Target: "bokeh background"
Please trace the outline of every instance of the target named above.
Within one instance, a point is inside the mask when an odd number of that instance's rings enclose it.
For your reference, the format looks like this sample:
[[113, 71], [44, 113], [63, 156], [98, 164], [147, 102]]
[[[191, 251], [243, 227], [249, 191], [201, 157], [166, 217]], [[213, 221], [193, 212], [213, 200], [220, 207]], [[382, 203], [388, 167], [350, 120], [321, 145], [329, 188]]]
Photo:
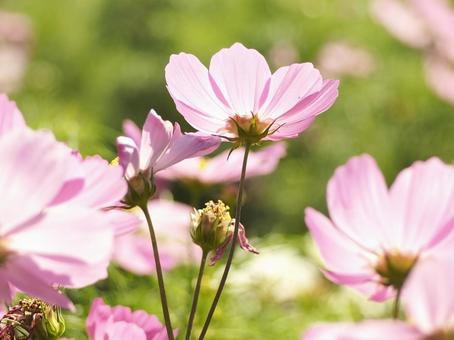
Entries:
[[[399, 170], [415, 161], [435, 155], [450, 163], [454, 158], [454, 103], [429, 86], [424, 68], [425, 52], [407, 46], [392, 36], [372, 14], [370, 2], [365, 0], [137, 0], [44, 1], [9, 0], [0, 2], [0, 91], [6, 91], [16, 101], [31, 127], [52, 129], [59, 138], [86, 154], [98, 153], [110, 160], [115, 156], [115, 137], [120, 134], [122, 121], [127, 117], [141, 125], [149, 109], [154, 108], [167, 119], [180, 122], [186, 131], [192, 130], [178, 113], [165, 87], [164, 68], [171, 54], [183, 51], [195, 54], [206, 64], [213, 53], [238, 41], [263, 53], [273, 69], [294, 62], [311, 61], [327, 76], [341, 79], [340, 96], [333, 108], [321, 116], [306, 133], [288, 143], [288, 154], [273, 174], [248, 181], [243, 220], [255, 245], [261, 250], [261, 261], [252, 263], [248, 256], [239, 256], [230, 288], [223, 298], [209, 335], [213, 339], [296, 339], [307, 326], [315, 321], [349, 319], [385, 315], [388, 307], [366, 302], [352, 292], [329, 285], [318, 272], [318, 259], [304, 226], [304, 207], [311, 206], [326, 212], [325, 185], [335, 169], [351, 156], [366, 152], [374, 156], [390, 182]], [[84, 320], [92, 298], [101, 294], [109, 304], [123, 304], [161, 314], [154, 278], [134, 276], [112, 265], [109, 279], [89, 288], [70, 293], [78, 307], [77, 313], [68, 314], [68, 336], [84, 339]], [[193, 268], [180, 267], [166, 274], [173, 317], [182, 330], [189, 299], [188, 284]], [[222, 265], [210, 269], [203, 288], [197, 328], [208, 308]], [[188, 200], [185, 190], [176, 186], [174, 193], [179, 200]], [[254, 272], [254, 278], [244, 281], [245, 271]]]

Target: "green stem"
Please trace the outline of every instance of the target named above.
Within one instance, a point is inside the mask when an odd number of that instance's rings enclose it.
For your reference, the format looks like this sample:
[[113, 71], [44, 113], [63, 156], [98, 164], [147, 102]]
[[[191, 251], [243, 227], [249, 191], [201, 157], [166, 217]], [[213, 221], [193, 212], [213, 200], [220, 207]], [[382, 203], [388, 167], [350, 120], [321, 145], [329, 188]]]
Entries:
[[160, 261], [158, 247], [156, 237], [147, 204], [142, 205], [144, 206], [140, 206], [146, 218], [150, 234], [154, 257], [158, 281], [159, 290], [160, 294], [161, 302], [165, 323], [167, 334], [169, 340], [174, 340], [174, 336], [170, 318], [169, 311], [165, 289], [161, 264]]
[[238, 236], [241, 213], [243, 195], [244, 189], [244, 185], [246, 173], [247, 162], [250, 149], [251, 145], [246, 143], [243, 160], [241, 175], [238, 190], [236, 202], [236, 208], [235, 219], [234, 232], [232, 241], [228, 257], [224, 271], [217, 291], [215, 297], [211, 306], [199, 338], [199, 340], [203, 340], [205, 336], [215, 311], [224, 287], [230, 270], [233, 259]]
[[191, 309], [190, 315], [188, 321], [188, 322], [185, 339], [189, 340], [191, 335], [193, 324], [197, 308], [198, 301], [201, 285], [202, 280], [206, 263], [206, 259], [208, 254], [208, 252], [204, 251], [202, 255], [199, 271], [196, 286], [194, 292]]
[[398, 319], [399, 317], [400, 304], [400, 300], [402, 289], [398, 287], [394, 302], [393, 309], [393, 319]]

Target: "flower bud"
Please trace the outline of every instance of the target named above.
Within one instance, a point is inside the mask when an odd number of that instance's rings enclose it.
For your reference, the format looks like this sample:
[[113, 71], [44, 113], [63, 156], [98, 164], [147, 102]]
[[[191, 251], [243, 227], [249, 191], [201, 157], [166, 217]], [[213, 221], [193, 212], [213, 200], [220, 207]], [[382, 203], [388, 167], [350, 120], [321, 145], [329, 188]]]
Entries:
[[152, 176], [150, 175], [150, 171], [141, 171], [135, 176], [127, 180], [128, 182], [128, 191], [126, 195], [124, 200], [127, 205], [131, 207], [138, 206], [142, 206], [147, 204], [147, 203], [155, 193], [156, 189]]
[[65, 331], [65, 323], [60, 308], [52, 306], [36, 298], [27, 298], [22, 300], [15, 306], [11, 307], [7, 313], [3, 317], [0, 322], [0, 339], [12, 339], [23, 340], [27, 339], [44, 340], [55, 340], [60, 338]]
[[211, 201], [207, 202], [204, 209], [195, 210], [191, 215], [191, 236], [195, 244], [199, 245], [205, 253], [212, 251], [214, 251], [224, 244], [231, 235], [232, 231], [232, 225], [234, 221], [231, 217], [229, 212], [230, 208], [221, 201], [219, 199], [217, 203]]

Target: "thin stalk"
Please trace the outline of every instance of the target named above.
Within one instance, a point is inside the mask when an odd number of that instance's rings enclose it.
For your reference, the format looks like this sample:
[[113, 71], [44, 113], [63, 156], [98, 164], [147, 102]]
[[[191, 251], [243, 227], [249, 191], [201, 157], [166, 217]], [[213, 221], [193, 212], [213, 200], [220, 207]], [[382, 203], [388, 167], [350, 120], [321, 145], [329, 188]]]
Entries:
[[190, 315], [189, 316], [185, 339], [189, 340], [191, 335], [193, 324], [197, 308], [198, 300], [200, 292], [201, 284], [203, 276], [207, 258], [208, 252], [204, 251], [202, 255], [199, 271], [196, 286], [194, 292], [191, 309]]
[[399, 318], [400, 304], [400, 300], [402, 289], [400, 288], [398, 288], [397, 291], [394, 301], [393, 308], [393, 319], [397, 319]]
[[149, 229], [156, 269], [161, 302], [165, 323], [167, 334], [169, 340], [174, 340], [173, 331], [170, 318], [168, 304], [165, 289], [162, 269], [160, 261], [158, 247], [156, 237], [150, 215], [148, 208], [146, 204], [145, 204], [139, 208], [141, 208], [146, 218]]
[[243, 160], [241, 175], [237, 194], [236, 203], [235, 223], [234, 228], [234, 232], [232, 241], [228, 257], [224, 271], [217, 291], [215, 297], [211, 306], [199, 338], [199, 340], [203, 340], [206, 334], [212, 318], [216, 309], [218, 303], [227, 279], [231, 266], [233, 259], [237, 241], [241, 216], [242, 201], [243, 197], [245, 177], [248, 157], [251, 145], [246, 143]]

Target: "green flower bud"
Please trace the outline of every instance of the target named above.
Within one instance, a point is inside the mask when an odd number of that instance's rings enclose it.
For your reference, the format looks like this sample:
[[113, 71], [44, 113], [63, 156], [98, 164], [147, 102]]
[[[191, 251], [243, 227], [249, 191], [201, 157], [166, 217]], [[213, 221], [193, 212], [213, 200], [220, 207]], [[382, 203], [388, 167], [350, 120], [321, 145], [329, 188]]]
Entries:
[[152, 177], [149, 170], [140, 172], [134, 177], [128, 180], [128, 192], [126, 195], [124, 200], [127, 205], [131, 207], [140, 206], [146, 205], [148, 201], [152, 198], [156, 190], [156, 187]]
[[231, 217], [229, 212], [230, 208], [221, 201], [219, 199], [217, 203], [210, 201], [205, 204], [205, 208], [197, 210], [195, 209], [191, 216], [191, 227], [190, 231], [193, 242], [201, 247], [205, 253], [216, 250], [217, 249], [226, 242], [231, 235], [232, 231], [232, 226], [234, 221]]

